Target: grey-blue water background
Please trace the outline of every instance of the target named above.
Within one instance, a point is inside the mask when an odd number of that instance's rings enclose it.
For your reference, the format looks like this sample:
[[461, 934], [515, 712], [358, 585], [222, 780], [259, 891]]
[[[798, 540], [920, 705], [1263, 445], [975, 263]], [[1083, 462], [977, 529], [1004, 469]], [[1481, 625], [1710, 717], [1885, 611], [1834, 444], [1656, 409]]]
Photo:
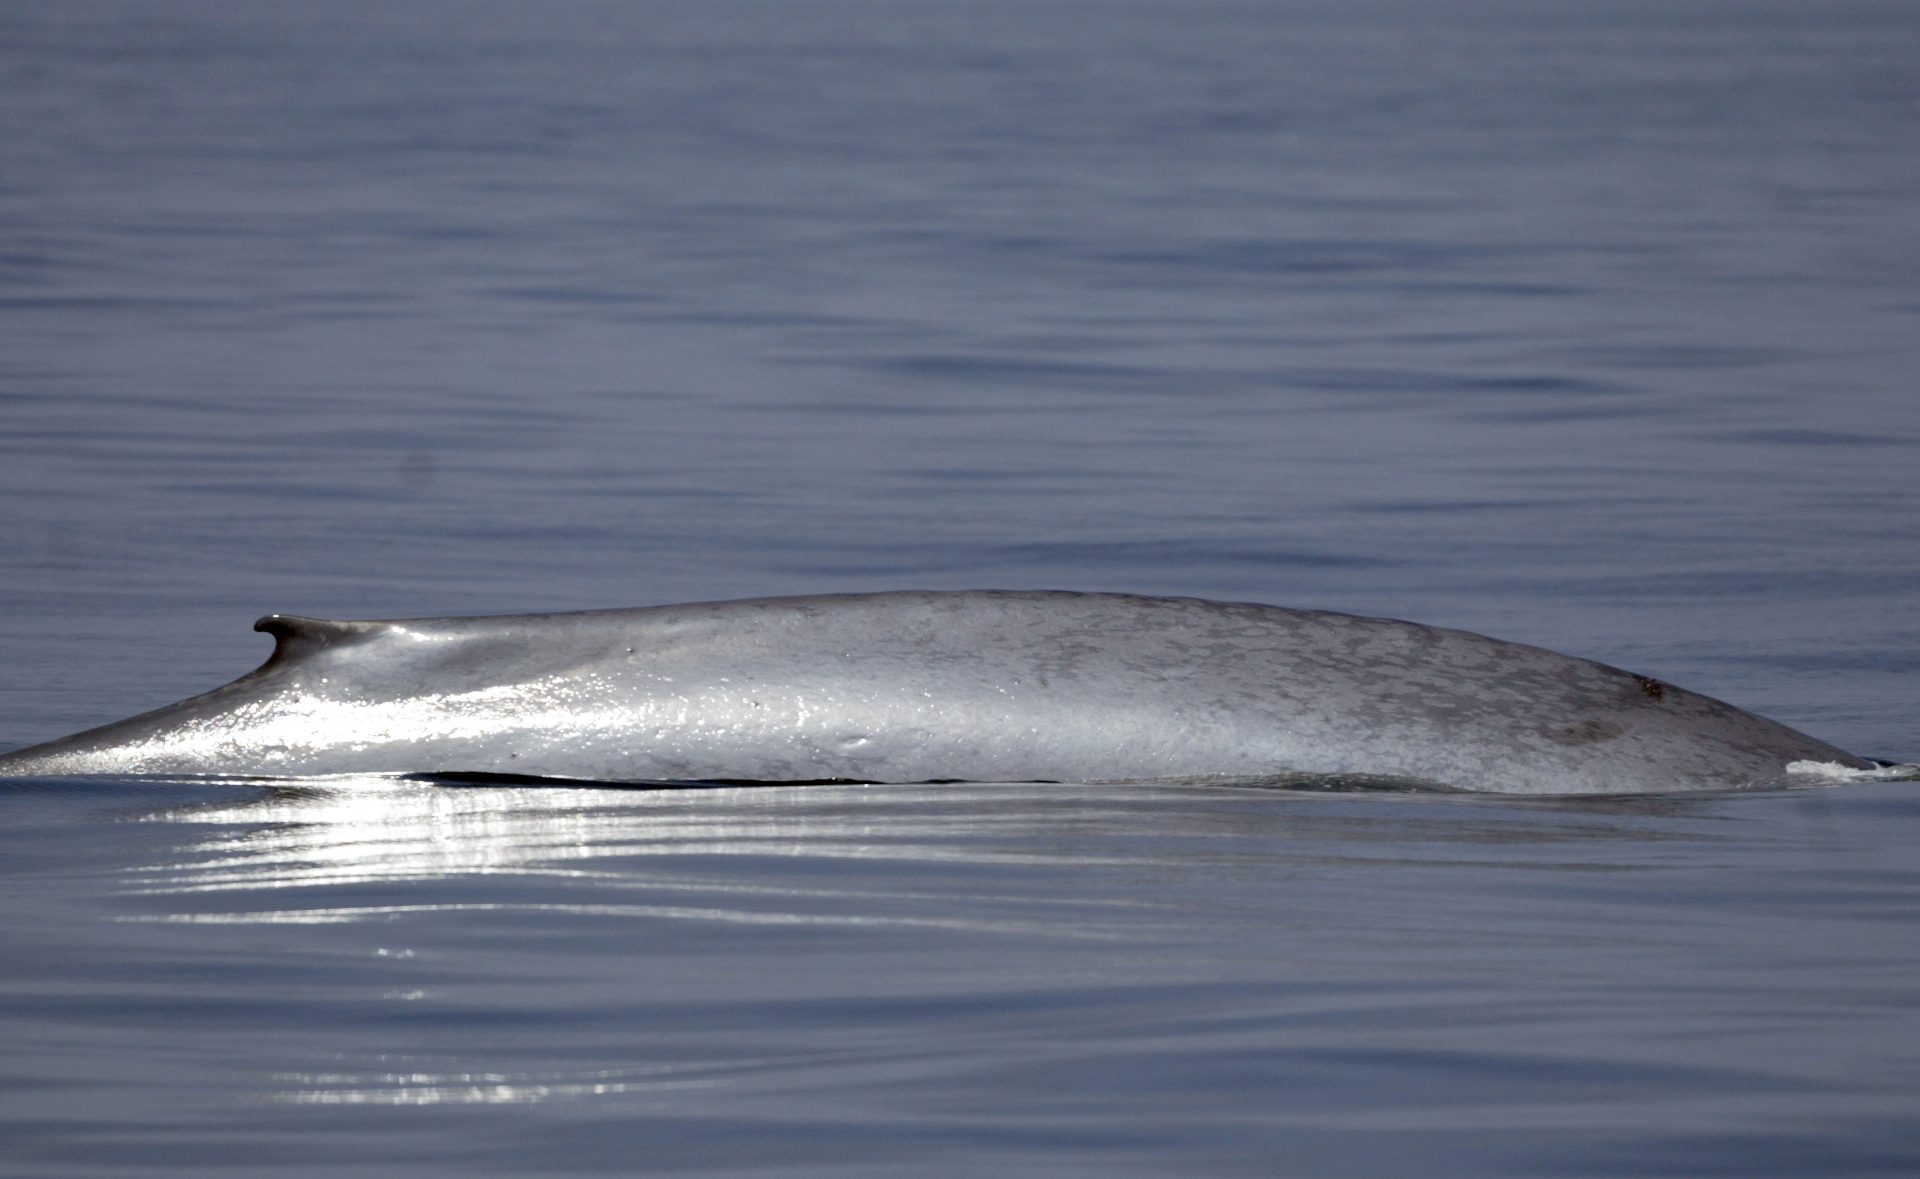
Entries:
[[[268, 610], [351, 617], [563, 609], [834, 589], [1011, 585], [1190, 593], [1415, 617], [1601, 658], [1720, 695], [1867, 754], [1913, 759], [1920, 688], [1920, 9], [1902, 4], [554, 3], [62, 3], [0, 6], [0, 741], [34, 741], [170, 701], [238, 675], [267, 649], [247, 623]], [[1606, 804], [1048, 786], [613, 792], [23, 783], [0, 792], [0, 1163], [6, 1176], [514, 1174], [1912, 1175], [1920, 1165], [1920, 804], [1912, 785]]]

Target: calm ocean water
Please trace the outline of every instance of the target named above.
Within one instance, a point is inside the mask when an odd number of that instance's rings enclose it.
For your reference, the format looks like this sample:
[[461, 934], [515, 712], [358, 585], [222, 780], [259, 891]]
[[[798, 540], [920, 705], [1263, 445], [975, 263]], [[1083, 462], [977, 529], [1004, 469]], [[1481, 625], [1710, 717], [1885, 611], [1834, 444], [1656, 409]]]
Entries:
[[[266, 653], [248, 624], [265, 611], [355, 617], [563, 609], [828, 590], [997, 586], [1174, 592], [1413, 617], [1607, 660], [1719, 695], [1871, 756], [1920, 758], [1920, 11], [1899, 3], [853, 3], [65, 3], [0, 9], [0, 743], [24, 745], [230, 680]], [[0, 1175], [515, 1175], [1912, 1175], [1920, 1166], [1920, 792], [1897, 783], [1787, 794], [1596, 803], [1039, 786], [649, 792], [42, 782], [0, 792]]]

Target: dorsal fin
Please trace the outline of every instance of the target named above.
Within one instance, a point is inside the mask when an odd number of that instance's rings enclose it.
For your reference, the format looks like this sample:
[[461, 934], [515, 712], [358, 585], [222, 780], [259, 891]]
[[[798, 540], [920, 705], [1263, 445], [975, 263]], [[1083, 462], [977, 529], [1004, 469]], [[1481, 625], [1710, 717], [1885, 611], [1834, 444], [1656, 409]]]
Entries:
[[368, 634], [386, 624], [366, 621], [340, 621], [279, 614], [271, 614], [256, 620], [253, 629], [273, 636], [277, 645], [267, 664], [273, 664], [299, 657], [340, 641]]

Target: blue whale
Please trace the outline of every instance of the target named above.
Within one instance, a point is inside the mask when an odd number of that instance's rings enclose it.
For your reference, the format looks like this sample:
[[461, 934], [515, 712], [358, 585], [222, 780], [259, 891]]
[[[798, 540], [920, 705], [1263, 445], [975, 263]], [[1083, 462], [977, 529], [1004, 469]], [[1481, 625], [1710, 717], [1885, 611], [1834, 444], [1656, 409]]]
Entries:
[[0, 776], [201, 775], [286, 778], [342, 774], [516, 775], [614, 782], [1210, 781], [1429, 788], [1528, 794], [1656, 793], [1782, 786], [1805, 765], [1861, 771], [1874, 763], [1727, 704], [1642, 675], [1520, 644], [1402, 621], [1194, 599], [1084, 593], [973, 591], [834, 595], [497, 617], [338, 622], [272, 614], [255, 625], [277, 641], [263, 666], [224, 687], [150, 713], [0, 756]]

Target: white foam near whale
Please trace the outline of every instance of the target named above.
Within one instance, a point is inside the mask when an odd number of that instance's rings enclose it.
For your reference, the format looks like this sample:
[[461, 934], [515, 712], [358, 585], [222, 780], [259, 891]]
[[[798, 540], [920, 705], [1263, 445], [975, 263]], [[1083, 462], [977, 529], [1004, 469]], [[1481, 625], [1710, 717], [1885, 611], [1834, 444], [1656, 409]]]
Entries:
[[342, 774], [509, 775], [614, 782], [1234, 781], [1555, 794], [1651, 793], [1765, 787], [1885, 773], [1872, 762], [1722, 702], [1643, 676], [1534, 647], [1409, 622], [1196, 599], [1054, 592], [974, 591], [834, 595], [521, 616], [337, 622], [272, 615], [255, 624], [277, 640], [265, 665], [229, 685], [150, 713], [0, 756], [0, 775], [193, 775], [295, 777]]

